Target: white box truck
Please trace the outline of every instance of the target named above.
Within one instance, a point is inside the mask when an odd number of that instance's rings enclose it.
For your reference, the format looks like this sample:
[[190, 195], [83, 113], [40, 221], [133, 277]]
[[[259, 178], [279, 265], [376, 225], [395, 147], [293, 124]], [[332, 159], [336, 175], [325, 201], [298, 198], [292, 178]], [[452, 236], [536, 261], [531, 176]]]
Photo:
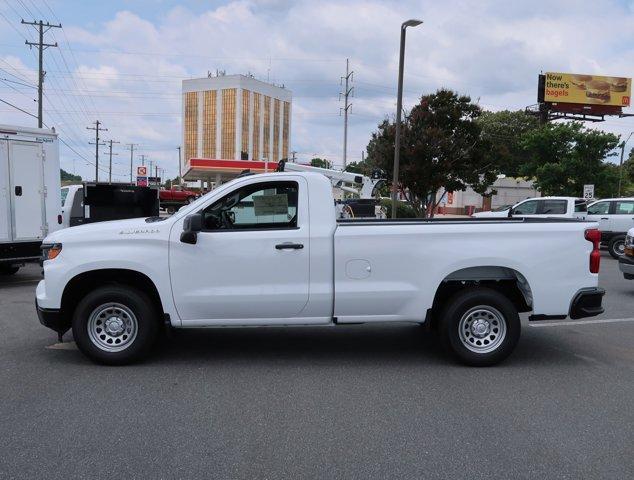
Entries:
[[60, 171], [58, 138], [54, 130], [20, 127], [0, 124], [0, 274], [14, 274], [26, 262], [40, 261], [41, 255], [40, 249], [43, 238], [61, 227]]

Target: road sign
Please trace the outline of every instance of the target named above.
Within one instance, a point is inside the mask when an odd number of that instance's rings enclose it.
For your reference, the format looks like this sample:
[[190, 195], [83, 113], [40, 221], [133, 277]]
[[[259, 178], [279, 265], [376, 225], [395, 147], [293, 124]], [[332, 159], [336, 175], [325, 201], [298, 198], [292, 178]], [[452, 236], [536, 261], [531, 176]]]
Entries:
[[142, 177], [146, 177], [147, 175], [147, 166], [137, 166], [137, 176]]
[[586, 184], [588, 185], [584, 185], [583, 194], [584, 199], [593, 199], [594, 197], [594, 184]]
[[[148, 186], [148, 178], [145, 176], [137, 176], [137, 186], [141, 186], [144, 187]], [[140, 166], [139, 168], [141, 168]]]

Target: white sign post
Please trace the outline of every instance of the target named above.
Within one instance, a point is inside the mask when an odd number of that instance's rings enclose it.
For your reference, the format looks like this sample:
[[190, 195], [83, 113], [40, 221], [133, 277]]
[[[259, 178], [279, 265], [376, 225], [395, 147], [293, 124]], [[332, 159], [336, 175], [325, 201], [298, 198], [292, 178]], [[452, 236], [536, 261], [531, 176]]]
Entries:
[[585, 184], [583, 190], [583, 198], [587, 200], [593, 199], [594, 197], [594, 184]]

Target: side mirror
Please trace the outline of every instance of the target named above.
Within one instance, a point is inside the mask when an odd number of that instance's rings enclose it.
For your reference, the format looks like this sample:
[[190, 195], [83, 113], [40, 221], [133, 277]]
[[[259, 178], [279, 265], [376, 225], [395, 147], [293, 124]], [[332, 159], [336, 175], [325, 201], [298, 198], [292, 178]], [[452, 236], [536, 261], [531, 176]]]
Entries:
[[513, 208], [509, 208], [508, 215], [509, 219], [510, 218], [513, 216], [514, 210]]
[[186, 243], [193, 244], [197, 244], [197, 233], [202, 230], [203, 220], [203, 214], [198, 213], [188, 215], [184, 220], [183, 229], [180, 238], [181, 242]]

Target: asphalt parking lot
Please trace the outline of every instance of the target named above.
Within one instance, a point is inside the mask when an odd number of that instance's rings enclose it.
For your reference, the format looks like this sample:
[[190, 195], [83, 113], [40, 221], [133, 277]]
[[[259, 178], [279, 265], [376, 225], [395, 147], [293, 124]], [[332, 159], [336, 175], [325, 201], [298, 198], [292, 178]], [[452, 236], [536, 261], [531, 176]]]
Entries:
[[634, 466], [634, 281], [624, 281], [614, 260], [604, 254], [599, 283], [607, 289], [606, 310], [594, 323], [525, 326], [517, 351], [502, 365], [481, 370], [457, 365], [438, 346], [435, 338], [410, 325], [319, 328], [229, 329], [180, 332], [146, 363], [125, 367], [94, 366], [75, 349], [70, 333], [59, 346], [54, 333], [40, 326], [32, 303], [40, 267], [30, 266], [13, 277], [0, 277], [0, 478], [393, 478], [500, 478], [631, 479]]

